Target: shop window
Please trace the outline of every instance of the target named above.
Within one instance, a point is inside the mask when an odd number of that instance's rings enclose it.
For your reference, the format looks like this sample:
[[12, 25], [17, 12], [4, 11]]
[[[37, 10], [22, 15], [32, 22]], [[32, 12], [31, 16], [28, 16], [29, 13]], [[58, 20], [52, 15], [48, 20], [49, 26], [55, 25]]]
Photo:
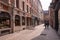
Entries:
[[31, 17], [30, 19], [30, 26], [31, 24]]
[[29, 18], [27, 16], [27, 26], [29, 26]]
[[17, 14], [15, 17], [15, 26], [20, 26], [20, 18]]
[[22, 17], [22, 25], [25, 25], [25, 17]]
[[7, 19], [0, 19], [0, 28], [6, 28], [10, 27], [10, 23], [11, 22], [7, 23]]
[[10, 15], [7, 13], [1, 12], [0, 15], [0, 29], [5, 28], [10, 28]]

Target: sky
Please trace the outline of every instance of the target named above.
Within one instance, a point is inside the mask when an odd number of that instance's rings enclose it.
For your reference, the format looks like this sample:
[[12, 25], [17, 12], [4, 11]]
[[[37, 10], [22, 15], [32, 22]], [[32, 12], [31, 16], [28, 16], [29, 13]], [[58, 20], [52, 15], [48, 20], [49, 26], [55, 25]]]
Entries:
[[43, 10], [48, 10], [50, 4], [52, 0], [40, 0], [42, 5]]

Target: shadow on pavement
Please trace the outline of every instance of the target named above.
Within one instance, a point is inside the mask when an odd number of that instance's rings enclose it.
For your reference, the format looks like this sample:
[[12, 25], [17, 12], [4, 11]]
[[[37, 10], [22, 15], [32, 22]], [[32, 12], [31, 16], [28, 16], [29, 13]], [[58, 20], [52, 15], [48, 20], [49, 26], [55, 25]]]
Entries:
[[59, 36], [57, 35], [55, 31], [51, 28], [46, 28], [48, 29], [44, 29], [40, 35], [30, 40], [60, 40]]
[[45, 40], [47, 35], [46, 30], [47, 30], [49, 29], [44, 29], [42, 33], [38, 36], [30, 40]]

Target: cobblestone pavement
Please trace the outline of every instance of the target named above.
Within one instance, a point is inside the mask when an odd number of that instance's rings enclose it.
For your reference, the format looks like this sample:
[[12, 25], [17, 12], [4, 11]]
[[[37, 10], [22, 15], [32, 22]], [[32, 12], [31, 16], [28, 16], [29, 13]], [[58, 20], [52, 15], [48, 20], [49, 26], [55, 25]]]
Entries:
[[37, 26], [32, 30], [28, 30], [28, 29], [18, 32], [16, 32], [12, 34], [10, 34], [3, 36], [0, 37], [0, 40], [60, 40], [58, 36], [54, 30], [50, 27], [49, 29], [45, 29], [43, 25], [44, 24]]

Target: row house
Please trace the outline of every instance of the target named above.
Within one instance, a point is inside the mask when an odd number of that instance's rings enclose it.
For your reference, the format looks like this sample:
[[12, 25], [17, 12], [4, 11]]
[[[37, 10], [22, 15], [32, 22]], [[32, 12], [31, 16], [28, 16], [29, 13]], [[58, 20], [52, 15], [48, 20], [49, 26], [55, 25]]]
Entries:
[[50, 24], [60, 35], [60, 0], [52, 0], [52, 1], [50, 5], [49, 10], [50, 20]]
[[44, 15], [41, 2], [38, 0], [38, 11], [37, 16], [39, 21], [40, 20], [39, 24], [40, 22], [40, 24], [44, 22]]
[[[27, 29], [31, 29], [29, 28], [34, 27], [40, 24], [39, 21], [40, 23], [40, 18], [38, 17], [39, 13], [38, 9], [38, 5], [37, 5], [39, 0], [0, 0], [0, 35], [2, 35], [15, 32]], [[40, 3], [41, 9], [39, 10], [42, 10], [42, 7]]]

